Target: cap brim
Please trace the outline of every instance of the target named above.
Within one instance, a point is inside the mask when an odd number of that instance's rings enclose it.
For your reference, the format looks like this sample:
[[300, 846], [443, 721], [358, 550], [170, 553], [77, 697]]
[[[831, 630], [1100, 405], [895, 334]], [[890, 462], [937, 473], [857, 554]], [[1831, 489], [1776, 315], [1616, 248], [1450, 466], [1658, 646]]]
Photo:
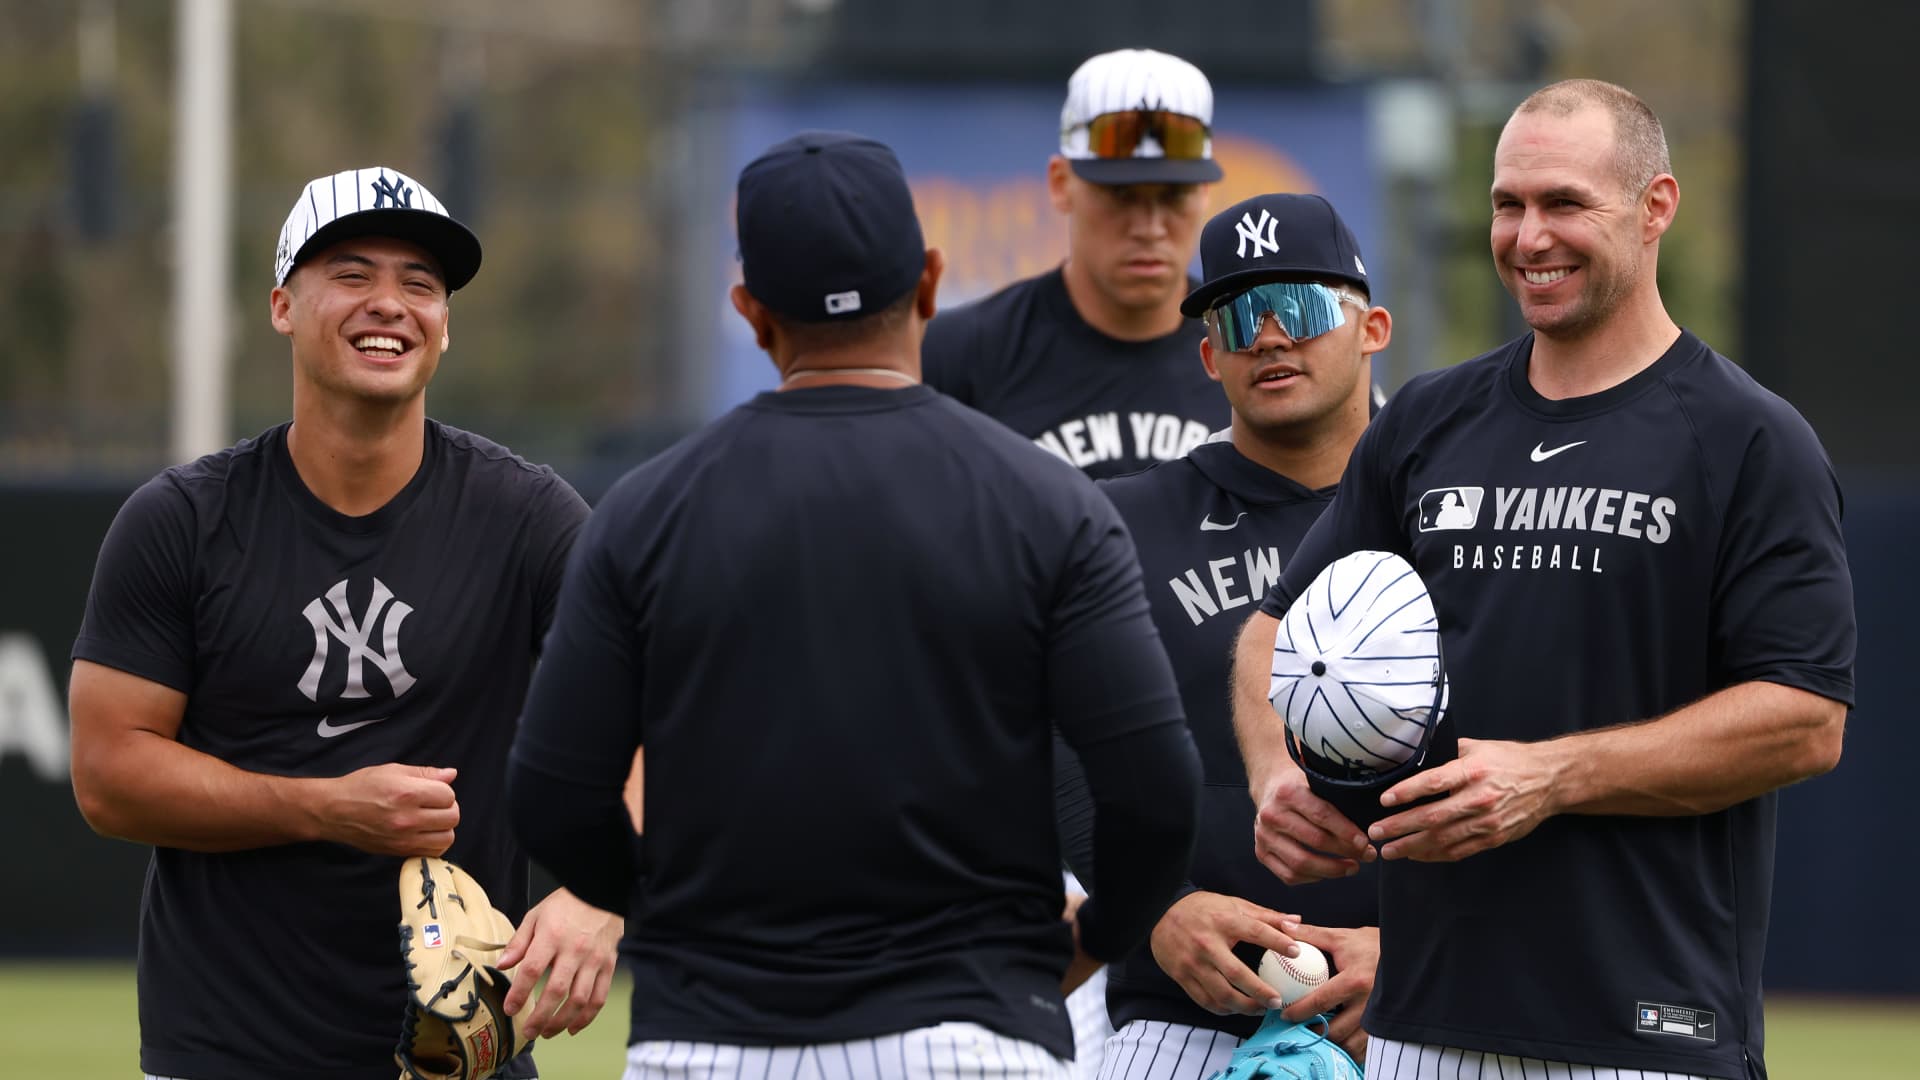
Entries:
[[1371, 287], [1364, 279], [1354, 275], [1340, 274], [1323, 267], [1292, 267], [1267, 265], [1254, 269], [1234, 272], [1206, 282], [1188, 294], [1181, 302], [1180, 310], [1187, 318], [1197, 318], [1218, 300], [1256, 285], [1272, 281], [1336, 279], [1352, 283], [1370, 292]]
[[314, 253], [343, 240], [364, 236], [386, 236], [416, 244], [432, 255], [439, 264], [449, 293], [461, 288], [472, 280], [480, 266], [482, 254], [478, 239], [468, 228], [449, 217], [429, 211], [403, 208], [383, 208], [358, 212], [338, 218], [319, 229], [303, 244], [290, 263], [289, 274]]
[[1147, 157], [1129, 158], [1068, 158], [1074, 174], [1091, 183], [1106, 185], [1149, 183], [1195, 184], [1218, 182], [1224, 175], [1218, 163], [1211, 159], [1178, 159]]
[[1391, 814], [1443, 798], [1444, 792], [1390, 808], [1380, 805], [1379, 796], [1387, 789], [1412, 776], [1458, 758], [1458, 736], [1449, 722], [1437, 725], [1422, 753], [1409, 761], [1381, 772], [1378, 779], [1371, 782], [1358, 782], [1335, 780], [1317, 769], [1323, 768], [1310, 753], [1301, 765], [1311, 791], [1318, 797], [1332, 805], [1358, 827], [1364, 829]]

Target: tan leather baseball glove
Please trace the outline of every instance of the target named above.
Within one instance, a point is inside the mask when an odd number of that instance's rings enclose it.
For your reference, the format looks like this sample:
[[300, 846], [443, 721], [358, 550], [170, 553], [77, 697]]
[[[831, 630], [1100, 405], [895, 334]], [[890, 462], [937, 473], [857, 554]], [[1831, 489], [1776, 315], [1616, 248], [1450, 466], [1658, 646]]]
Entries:
[[460, 867], [438, 857], [413, 857], [404, 861], [399, 877], [401, 916], [399, 935], [408, 988], [402, 1034], [395, 1056], [401, 1080], [486, 1080], [525, 1047], [503, 1005], [511, 980], [494, 965], [515, 931], [510, 919], [492, 906], [483, 888]]

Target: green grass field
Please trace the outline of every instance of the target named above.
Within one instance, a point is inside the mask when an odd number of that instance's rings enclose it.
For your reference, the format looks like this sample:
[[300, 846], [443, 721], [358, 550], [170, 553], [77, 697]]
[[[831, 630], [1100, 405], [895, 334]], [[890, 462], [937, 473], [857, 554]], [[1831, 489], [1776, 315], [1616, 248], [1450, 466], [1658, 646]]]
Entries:
[[[137, 1080], [137, 1034], [132, 969], [126, 964], [0, 964], [0, 1057], [7, 1075], [35, 1080]], [[1911, 1080], [1920, 1074], [1920, 1003], [1781, 998], [1769, 1002], [1769, 1061], [1772, 1080]], [[617, 985], [601, 1020], [578, 1036], [544, 1041], [539, 1052], [546, 1080], [615, 1080], [623, 1067], [627, 987]]]

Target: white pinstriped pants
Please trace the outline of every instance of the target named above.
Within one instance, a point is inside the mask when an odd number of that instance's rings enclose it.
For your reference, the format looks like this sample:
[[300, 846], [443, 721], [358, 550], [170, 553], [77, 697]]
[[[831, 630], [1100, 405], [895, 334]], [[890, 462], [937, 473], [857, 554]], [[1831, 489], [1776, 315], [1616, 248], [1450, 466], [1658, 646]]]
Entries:
[[1559, 1080], [1711, 1080], [1692, 1074], [1586, 1065], [1484, 1053], [1477, 1051], [1392, 1041], [1375, 1037], [1369, 1039], [1365, 1080]]
[[1106, 1046], [1115, 1033], [1110, 1021], [1105, 1000], [1109, 971], [1104, 965], [1080, 987], [1066, 997], [1066, 1002], [1075, 1040], [1075, 1059], [1069, 1066], [1074, 1080], [1095, 1080], [1100, 1076], [1103, 1056]]
[[1000, 1035], [974, 1022], [952, 1021], [900, 1033], [834, 1043], [770, 1047], [674, 1041], [645, 1041], [629, 1046], [624, 1080], [1070, 1080], [1069, 1065], [1036, 1044]]
[[[1081, 986], [1065, 998], [1075, 1041], [1075, 1059], [1070, 1065], [1073, 1080], [1096, 1080], [1100, 1073], [1104, 1049], [1108, 1041], [1115, 1033], [1107, 1010], [1106, 999], [1108, 968], [1103, 965]], [[1063, 885], [1067, 892], [1085, 894], [1089, 891], [1068, 871], [1063, 873]]]
[[1126, 1024], [1107, 1041], [1098, 1080], [1205, 1080], [1226, 1067], [1242, 1040], [1230, 1034], [1189, 1025], [1158, 1021], [1136, 1020]]

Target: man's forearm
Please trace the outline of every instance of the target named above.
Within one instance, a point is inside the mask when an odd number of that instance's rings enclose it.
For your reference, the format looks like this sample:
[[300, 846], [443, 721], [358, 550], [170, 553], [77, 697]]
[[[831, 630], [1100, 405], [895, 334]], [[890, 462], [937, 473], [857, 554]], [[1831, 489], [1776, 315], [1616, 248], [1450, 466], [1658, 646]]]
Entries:
[[76, 756], [74, 787], [82, 814], [96, 833], [138, 843], [206, 852], [235, 851], [321, 838], [321, 827], [312, 804], [322, 782], [253, 773], [159, 735], [131, 733], [109, 746], [98, 746]]
[[1536, 744], [1550, 758], [1557, 774], [1554, 799], [1559, 813], [1673, 816], [1710, 813], [1832, 769], [1838, 763], [1847, 708], [1843, 704], [1808, 692], [1766, 682], [1738, 684], [1655, 720], [1573, 735]]
[[1118, 960], [1146, 937], [1187, 876], [1197, 824], [1201, 772], [1198, 753], [1184, 724], [1150, 727], [1078, 748], [1094, 803], [1094, 872], [1090, 896], [1078, 911], [1079, 945], [1088, 955], [1107, 961]]
[[1271, 769], [1281, 765], [1292, 767], [1285, 747], [1284, 724], [1266, 697], [1272, 672], [1273, 644], [1278, 632], [1279, 620], [1257, 610], [1245, 622], [1237, 640], [1232, 675], [1232, 705], [1233, 723], [1251, 791], [1264, 791]]

